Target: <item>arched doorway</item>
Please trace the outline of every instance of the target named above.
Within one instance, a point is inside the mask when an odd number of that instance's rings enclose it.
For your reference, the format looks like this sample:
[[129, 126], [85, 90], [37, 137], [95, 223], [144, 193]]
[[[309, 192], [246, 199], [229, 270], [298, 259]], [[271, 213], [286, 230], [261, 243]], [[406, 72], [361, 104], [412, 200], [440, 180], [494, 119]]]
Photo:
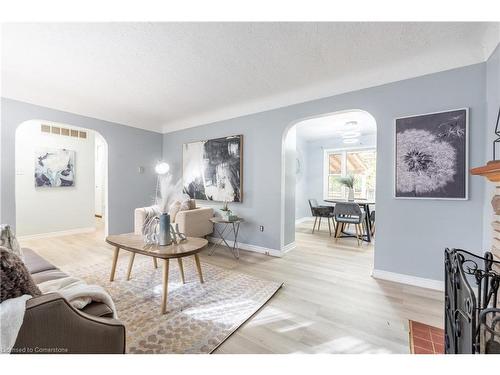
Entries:
[[16, 233], [22, 237], [46, 237], [87, 232], [98, 230], [105, 236], [108, 232], [108, 145], [103, 136], [94, 130], [43, 120], [30, 120], [22, 123], [17, 127], [15, 135], [15, 172]]
[[376, 190], [377, 126], [375, 119], [370, 113], [356, 108], [302, 119], [293, 122], [284, 131], [282, 142], [282, 161], [281, 244], [283, 249], [294, 247], [296, 221], [311, 216], [308, 199], [315, 199], [321, 204], [325, 204], [325, 199], [346, 199], [348, 190], [339, 183], [339, 179], [348, 175], [355, 175], [355, 197], [375, 201]]

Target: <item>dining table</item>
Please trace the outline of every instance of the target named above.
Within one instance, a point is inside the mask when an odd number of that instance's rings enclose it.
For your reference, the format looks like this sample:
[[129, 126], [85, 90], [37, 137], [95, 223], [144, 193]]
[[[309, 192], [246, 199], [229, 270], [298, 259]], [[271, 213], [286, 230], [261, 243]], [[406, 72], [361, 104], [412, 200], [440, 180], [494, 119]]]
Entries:
[[370, 205], [375, 205], [375, 201], [364, 199], [357, 198], [351, 201], [344, 199], [324, 199], [325, 202], [334, 204], [339, 203], [355, 203], [359, 205], [363, 209], [365, 213], [365, 227], [367, 233], [363, 235], [363, 240], [370, 243], [372, 240], [372, 234], [371, 236], [372, 230], [370, 216], [371, 216], [370, 209]]

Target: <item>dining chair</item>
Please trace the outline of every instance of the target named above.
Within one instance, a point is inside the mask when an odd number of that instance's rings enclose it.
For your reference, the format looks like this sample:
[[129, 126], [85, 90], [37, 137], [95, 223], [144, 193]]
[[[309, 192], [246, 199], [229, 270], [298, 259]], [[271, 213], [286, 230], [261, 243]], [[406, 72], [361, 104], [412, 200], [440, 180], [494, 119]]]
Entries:
[[371, 232], [372, 238], [375, 234], [375, 210], [370, 213], [370, 220]]
[[[316, 199], [309, 199], [308, 201], [311, 210], [311, 214], [315, 217], [314, 225], [313, 226], [312, 233], [314, 234], [315, 229], [317, 223], [317, 231], [321, 230], [320, 229], [321, 221], [322, 218], [327, 218], [330, 237], [332, 233], [331, 230], [330, 218], [331, 219], [335, 229], [334, 215], [333, 210], [334, 212], [334, 206], [319, 206]], [[317, 221], [319, 217], [319, 222]]]
[[337, 241], [341, 234], [344, 229], [345, 225], [353, 224], [355, 227], [358, 246], [361, 244], [361, 237], [363, 234], [363, 223], [365, 215], [357, 203], [336, 203], [334, 211], [334, 219], [336, 223], [335, 230], [335, 237]]

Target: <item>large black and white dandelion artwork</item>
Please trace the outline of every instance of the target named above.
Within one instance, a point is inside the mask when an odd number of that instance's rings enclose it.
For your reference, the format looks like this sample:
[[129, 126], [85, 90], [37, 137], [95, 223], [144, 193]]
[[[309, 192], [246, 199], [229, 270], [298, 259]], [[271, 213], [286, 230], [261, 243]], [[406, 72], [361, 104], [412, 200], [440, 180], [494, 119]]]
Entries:
[[467, 155], [468, 109], [461, 109], [452, 111], [435, 113], [396, 119], [396, 179], [395, 194], [397, 198], [467, 199]]

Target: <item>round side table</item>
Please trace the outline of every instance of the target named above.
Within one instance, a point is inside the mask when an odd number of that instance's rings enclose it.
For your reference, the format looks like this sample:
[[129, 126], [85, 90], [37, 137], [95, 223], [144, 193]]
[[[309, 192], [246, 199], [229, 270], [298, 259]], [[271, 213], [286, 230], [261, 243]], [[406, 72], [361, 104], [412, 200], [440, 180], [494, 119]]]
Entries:
[[[229, 248], [235, 258], [239, 260], [239, 251], [238, 236], [240, 224], [245, 221], [241, 218], [232, 221], [219, 217], [214, 217], [209, 220], [214, 224], [214, 229], [219, 236], [219, 240], [213, 243], [209, 253], [211, 255], [215, 252], [216, 248], [223, 243]], [[233, 235], [233, 244], [232, 246], [228, 244], [227, 237], [232, 233]]]

